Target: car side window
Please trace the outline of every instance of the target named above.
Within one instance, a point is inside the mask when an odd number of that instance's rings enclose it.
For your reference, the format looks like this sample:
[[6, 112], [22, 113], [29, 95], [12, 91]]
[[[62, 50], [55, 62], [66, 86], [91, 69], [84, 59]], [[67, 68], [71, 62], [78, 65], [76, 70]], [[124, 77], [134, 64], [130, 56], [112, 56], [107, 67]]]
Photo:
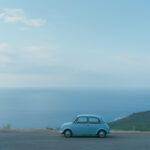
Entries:
[[100, 124], [100, 120], [98, 118], [94, 117], [89, 117], [89, 123], [92, 124]]
[[87, 117], [81, 117], [77, 118], [76, 124], [77, 123], [88, 123]]

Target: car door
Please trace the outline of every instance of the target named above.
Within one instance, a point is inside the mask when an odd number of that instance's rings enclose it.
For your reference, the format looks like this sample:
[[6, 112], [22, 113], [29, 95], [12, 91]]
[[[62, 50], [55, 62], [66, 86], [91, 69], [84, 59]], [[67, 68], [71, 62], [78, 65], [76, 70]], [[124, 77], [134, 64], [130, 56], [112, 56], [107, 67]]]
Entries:
[[89, 127], [89, 134], [92, 135], [96, 135], [98, 130], [100, 127], [100, 122], [99, 118], [95, 117], [88, 117]]
[[73, 123], [72, 127], [72, 131], [74, 135], [87, 135], [88, 133], [89, 126], [88, 125], [88, 119], [85, 115], [85, 118], [83, 115], [82, 117], [78, 117], [74, 123]]

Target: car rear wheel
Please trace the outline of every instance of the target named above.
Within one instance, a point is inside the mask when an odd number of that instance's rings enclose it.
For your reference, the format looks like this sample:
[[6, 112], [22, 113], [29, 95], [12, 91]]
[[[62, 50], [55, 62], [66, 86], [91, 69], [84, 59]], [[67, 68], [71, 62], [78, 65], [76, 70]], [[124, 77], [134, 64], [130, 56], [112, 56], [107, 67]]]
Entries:
[[64, 137], [68, 138], [72, 136], [72, 132], [70, 130], [66, 130], [64, 133]]
[[98, 137], [102, 138], [106, 137], [106, 132], [104, 130], [100, 130], [98, 133]]

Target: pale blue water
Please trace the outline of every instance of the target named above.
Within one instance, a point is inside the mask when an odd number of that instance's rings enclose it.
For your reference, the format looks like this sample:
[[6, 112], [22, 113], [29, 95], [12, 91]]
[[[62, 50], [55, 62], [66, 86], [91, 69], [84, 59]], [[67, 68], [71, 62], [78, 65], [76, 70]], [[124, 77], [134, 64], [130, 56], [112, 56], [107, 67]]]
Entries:
[[70, 121], [78, 114], [87, 113], [98, 114], [104, 117], [105, 121], [111, 121], [118, 117], [125, 116], [131, 113], [141, 111], [150, 110], [150, 89], [0, 89], [0, 127], [6, 124], [11, 124], [13, 128], [21, 129], [22, 128], [42, 128], [51, 127], [56, 128], [60, 126], [63, 122]]

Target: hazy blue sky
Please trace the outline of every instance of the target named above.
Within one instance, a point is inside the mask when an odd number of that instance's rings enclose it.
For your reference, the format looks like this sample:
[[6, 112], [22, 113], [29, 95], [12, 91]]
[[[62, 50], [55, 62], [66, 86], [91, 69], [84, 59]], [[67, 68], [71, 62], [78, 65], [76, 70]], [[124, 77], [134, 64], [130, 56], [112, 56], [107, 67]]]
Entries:
[[106, 87], [116, 88], [125, 87], [141, 87], [143, 88], [150, 87], [150, 1], [148, 0], [95, 0], [19, 0], [0, 0], [0, 87]]

